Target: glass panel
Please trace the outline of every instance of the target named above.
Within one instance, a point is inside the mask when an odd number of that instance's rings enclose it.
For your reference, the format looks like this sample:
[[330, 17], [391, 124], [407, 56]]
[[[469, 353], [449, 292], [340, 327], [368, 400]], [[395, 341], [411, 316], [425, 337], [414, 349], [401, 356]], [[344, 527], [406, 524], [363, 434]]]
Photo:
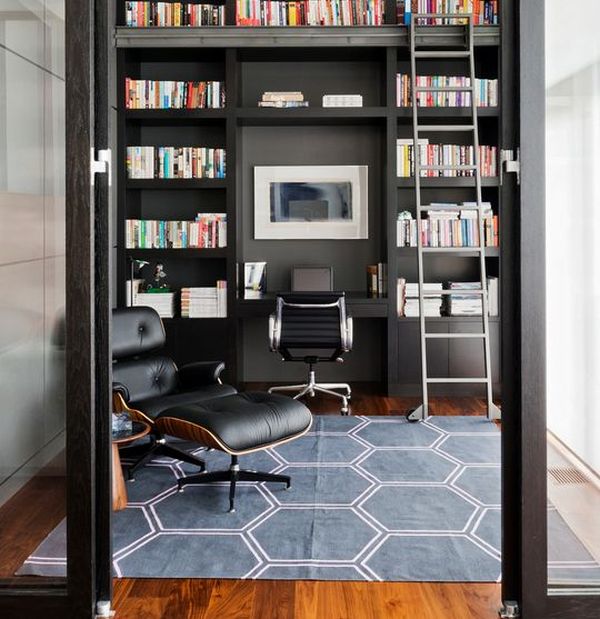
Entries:
[[597, 315], [600, 304], [600, 246], [597, 235], [600, 228], [600, 43], [596, 26], [600, 16], [600, 4], [595, 0], [583, 0], [577, 4], [577, 11], [565, 11], [563, 2], [552, 0], [546, 2], [546, 157], [547, 345], [548, 476], [548, 580], [551, 588], [600, 587], [600, 415], [597, 408], [600, 397], [600, 323]]
[[[0, 5], [0, 280], [2, 287], [0, 298], [0, 449], [0, 581], [29, 575], [62, 576], [66, 573], [64, 522], [66, 507], [64, 452], [65, 440], [65, 260], [64, 21], [63, 0], [3, 0]], [[49, 534], [51, 545], [41, 553], [37, 548]], [[43, 560], [32, 558], [42, 554]]]

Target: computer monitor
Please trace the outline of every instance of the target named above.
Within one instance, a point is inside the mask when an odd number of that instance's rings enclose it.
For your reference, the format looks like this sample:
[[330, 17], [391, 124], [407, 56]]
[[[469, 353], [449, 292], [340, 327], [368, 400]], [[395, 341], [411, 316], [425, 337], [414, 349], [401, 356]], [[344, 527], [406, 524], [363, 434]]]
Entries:
[[306, 292], [329, 291], [333, 291], [333, 270], [331, 266], [308, 265], [292, 266], [291, 285], [291, 291], [296, 292]]

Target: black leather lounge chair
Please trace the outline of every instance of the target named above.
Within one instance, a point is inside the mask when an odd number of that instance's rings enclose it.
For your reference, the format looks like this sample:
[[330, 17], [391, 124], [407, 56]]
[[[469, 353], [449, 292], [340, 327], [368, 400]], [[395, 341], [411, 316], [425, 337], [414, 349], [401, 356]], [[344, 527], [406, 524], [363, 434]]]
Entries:
[[156, 353], [165, 344], [165, 332], [161, 319], [153, 309], [144, 306], [113, 310], [113, 392], [115, 411], [127, 411], [132, 417], [149, 423], [152, 429], [150, 445], [140, 447], [142, 453], [129, 472], [131, 477], [137, 469], [156, 456], [165, 455], [198, 465], [202, 472], [205, 468], [202, 460], [169, 444], [164, 436], [169, 435], [223, 451], [231, 455], [230, 469], [185, 477], [179, 480], [180, 490], [186, 485], [226, 481], [230, 482], [230, 512], [234, 509], [236, 481], [270, 481], [291, 484], [288, 476], [239, 469], [238, 456], [271, 447], [300, 437], [309, 430], [312, 420], [311, 412], [301, 403], [287, 397], [260, 392], [237, 393], [233, 387], [223, 384], [219, 377], [224, 367], [223, 362], [198, 362], [178, 368], [171, 358]]

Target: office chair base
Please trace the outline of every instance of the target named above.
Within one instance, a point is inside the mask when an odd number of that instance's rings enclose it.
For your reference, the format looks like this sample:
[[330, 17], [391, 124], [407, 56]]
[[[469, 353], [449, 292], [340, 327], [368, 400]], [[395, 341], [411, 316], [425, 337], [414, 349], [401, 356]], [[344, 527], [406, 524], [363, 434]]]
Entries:
[[[315, 372], [311, 367], [309, 373], [308, 382], [300, 385], [280, 386], [271, 387], [268, 391], [269, 393], [276, 392], [299, 392], [292, 398], [298, 399], [307, 395], [314, 397], [316, 393], [321, 393], [335, 397], [342, 400], [341, 415], [349, 415], [349, 402], [351, 398], [351, 389], [349, 385], [345, 383], [317, 383]], [[344, 390], [345, 394], [339, 392], [334, 390]]]
[[191, 475], [178, 479], [178, 488], [179, 492], [183, 492], [184, 486], [190, 484], [204, 484], [216, 482], [230, 482], [229, 497], [229, 513], [235, 512], [234, 501], [235, 497], [236, 485], [237, 481], [274, 482], [286, 483], [286, 489], [290, 489], [292, 479], [288, 476], [249, 470], [240, 470], [238, 462], [238, 456], [232, 454], [230, 468], [225, 471], [217, 471]]
[[205, 471], [205, 461], [189, 453], [174, 447], [166, 442], [163, 437], [153, 437], [150, 446], [146, 447], [146, 451], [143, 454], [134, 464], [127, 468], [128, 481], [132, 482], [135, 481], [135, 473], [146, 464], [157, 457], [164, 456], [183, 461], [193, 465], [199, 466], [201, 471]]

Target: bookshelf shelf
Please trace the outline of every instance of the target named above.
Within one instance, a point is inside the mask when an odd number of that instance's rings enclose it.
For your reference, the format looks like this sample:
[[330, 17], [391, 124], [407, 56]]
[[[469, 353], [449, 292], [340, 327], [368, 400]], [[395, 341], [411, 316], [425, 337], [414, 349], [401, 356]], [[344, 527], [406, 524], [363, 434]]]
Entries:
[[157, 248], [126, 248], [126, 253], [130, 255], [135, 255], [151, 257], [182, 257], [200, 259], [227, 258], [227, 248], [163, 248], [165, 249]]
[[[421, 177], [421, 188], [452, 188], [475, 187], [475, 177]], [[397, 178], [397, 188], [414, 188], [414, 178], [410, 178]], [[500, 183], [498, 177], [482, 177], [482, 187], [498, 187]]]
[[[438, 118], [442, 119], [470, 117], [471, 113], [471, 109], [467, 107], [420, 107], [418, 113], [420, 118]], [[477, 112], [479, 118], [499, 117], [501, 110], [497, 107], [480, 107]], [[412, 119], [412, 108], [397, 107], [397, 115], [399, 119]]]
[[[435, 253], [439, 251], [440, 254], [449, 253], [457, 257], [478, 257], [479, 253], [474, 249], [458, 247], [450, 247], [446, 248], [424, 248], [425, 251], [434, 250], [429, 253]], [[399, 257], [416, 257], [416, 247], [398, 247], [397, 252]], [[485, 251], [485, 258], [498, 258], [500, 255], [500, 248], [496, 247], [488, 247]]]
[[227, 179], [126, 179], [126, 189], [217, 189], [223, 189], [227, 187]]
[[292, 109], [260, 108], [237, 108], [236, 113], [239, 124], [252, 126], [269, 125], [332, 124], [355, 124], [382, 120], [387, 118], [387, 108], [383, 107], [341, 108], [331, 108], [315, 107]]
[[[164, 28], [134, 28], [119, 26], [115, 29], [115, 41], [118, 48], [143, 48], [152, 47], [179, 48], [201, 47], [220, 48], [276, 47], [324, 47], [409, 47], [408, 27], [390, 24], [379, 26], [325, 26], [321, 27], [307, 26], [286, 27], [282, 26], [257, 27], [237, 26], [219, 26]], [[456, 26], [444, 26], [445, 37], [433, 38], [422, 35], [418, 37], [419, 44], [442, 45], [459, 45], [463, 43], [463, 29]], [[475, 46], [497, 46], [500, 42], [500, 26], [475, 26]]]
[[154, 121], [154, 122], [189, 121], [200, 121], [213, 122], [219, 120], [225, 120], [227, 116], [227, 108], [203, 108], [201, 109], [162, 109], [158, 110], [140, 109], [124, 109], [123, 114], [126, 120], [130, 122], [142, 122], [146, 123]]
[[[434, 323], [481, 323], [482, 319], [481, 316], [436, 316], [432, 317], [427, 317], [427, 321], [430, 321]], [[396, 321], [400, 324], [405, 323], [419, 323], [419, 317], [410, 317], [398, 317]], [[489, 323], [499, 323], [501, 318], [497, 316], [489, 316]]]

